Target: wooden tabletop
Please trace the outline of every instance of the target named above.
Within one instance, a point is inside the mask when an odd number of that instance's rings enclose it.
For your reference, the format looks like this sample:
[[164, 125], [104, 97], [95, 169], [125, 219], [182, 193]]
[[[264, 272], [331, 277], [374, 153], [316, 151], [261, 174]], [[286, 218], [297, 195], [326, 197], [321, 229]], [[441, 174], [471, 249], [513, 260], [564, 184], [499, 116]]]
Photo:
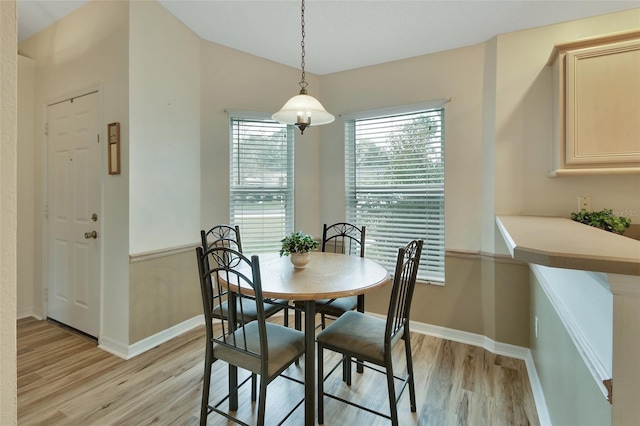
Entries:
[[267, 254], [259, 256], [263, 293], [262, 297], [303, 301], [307, 300], [330, 299], [364, 294], [391, 282], [389, 273], [386, 269], [370, 259], [340, 254], [317, 252], [312, 252], [309, 264], [303, 269], [295, 269], [288, 256], [281, 257], [277, 254]]

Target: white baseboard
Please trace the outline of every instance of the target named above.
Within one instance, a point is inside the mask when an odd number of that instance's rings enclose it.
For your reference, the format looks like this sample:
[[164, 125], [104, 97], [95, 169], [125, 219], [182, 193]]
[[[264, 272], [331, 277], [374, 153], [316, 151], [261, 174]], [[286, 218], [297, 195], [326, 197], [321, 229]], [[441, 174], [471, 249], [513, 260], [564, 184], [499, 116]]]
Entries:
[[21, 319], [34, 316], [33, 314], [33, 310], [30, 308], [26, 308], [28, 309], [22, 309], [18, 311], [17, 310], [16, 316], [18, 320]]
[[35, 319], [39, 320], [44, 320], [41, 310], [35, 308], [35, 307], [31, 306], [31, 307], [22, 309], [17, 312], [16, 319], [21, 319], [31, 317], [37, 318]]
[[178, 336], [196, 327], [204, 324], [204, 315], [199, 315], [146, 338], [131, 345], [125, 345], [108, 338], [100, 338], [98, 347], [110, 353], [126, 360], [130, 359], [153, 348]]
[[546, 403], [543, 390], [539, 378], [531, 352], [528, 348], [529, 354], [525, 360], [528, 376], [530, 382], [539, 420], [541, 426], [552, 426], [552, 424]]
[[[497, 342], [485, 336], [477, 334], [419, 322], [411, 321], [410, 326], [412, 332], [418, 333], [453, 341], [470, 345], [480, 347], [492, 353], [518, 359], [524, 360], [535, 403], [539, 420], [541, 426], [550, 426], [552, 425], [541, 384], [537, 372], [530, 349], [514, 345]], [[383, 315], [367, 313], [382, 319], [387, 319]]]
[[99, 339], [98, 348], [110, 353], [123, 359], [129, 359], [128, 352], [128, 345], [122, 343], [116, 340], [104, 336], [100, 336]]

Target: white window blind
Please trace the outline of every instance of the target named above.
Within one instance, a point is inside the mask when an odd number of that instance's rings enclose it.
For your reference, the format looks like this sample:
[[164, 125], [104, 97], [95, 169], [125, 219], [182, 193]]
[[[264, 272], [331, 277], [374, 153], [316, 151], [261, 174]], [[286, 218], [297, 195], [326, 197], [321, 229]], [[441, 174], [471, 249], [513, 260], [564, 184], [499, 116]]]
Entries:
[[230, 152], [230, 218], [231, 224], [240, 226], [243, 251], [249, 254], [276, 252], [281, 248], [280, 240], [293, 231], [294, 209], [294, 138], [293, 127], [278, 123], [270, 119], [243, 118], [230, 116], [231, 147]]
[[444, 283], [444, 107], [413, 112], [397, 113], [366, 118], [360, 113], [357, 118], [345, 119], [346, 189], [346, 216], [348, 221], [361, 226], [366, 224], [366, 255], [393, 271], [398, 249], [414, 239], [423, 239], [424, 243], [418, 278], [425, 281]]

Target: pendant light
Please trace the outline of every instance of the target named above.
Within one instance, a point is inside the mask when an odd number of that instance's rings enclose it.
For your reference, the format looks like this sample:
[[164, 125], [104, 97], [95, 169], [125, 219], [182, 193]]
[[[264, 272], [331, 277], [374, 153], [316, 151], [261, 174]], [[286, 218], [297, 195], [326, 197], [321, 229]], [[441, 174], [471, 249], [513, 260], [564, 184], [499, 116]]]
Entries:
[[319, 101], [313, 97], [307, 94], [306, 88], [308, 84], [305, 80], [305, 22], [304, 18], [305, 6], [305, 1], [302, 0], [301, 15], [301, 28], [302, 36], [301, 49], [302, 47], [301, 60], [302, 78], [299, 84], [301, 88], [300, 94], [295, 96], [288, 100], [280, 110], [272, 115], [273, 119], [284, 124], [292, 124], [299, 128], [302, 135], [306, 127], [313, 125], [319, 125], [328, 124], [334, 121], [335, 117], [326, 111]]

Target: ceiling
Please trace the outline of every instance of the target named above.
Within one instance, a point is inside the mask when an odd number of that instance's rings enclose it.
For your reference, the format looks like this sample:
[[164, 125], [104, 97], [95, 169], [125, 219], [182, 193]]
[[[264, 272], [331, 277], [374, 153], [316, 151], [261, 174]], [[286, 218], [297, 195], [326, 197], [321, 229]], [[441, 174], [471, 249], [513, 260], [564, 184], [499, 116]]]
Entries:
[[[311, 73], [322, 75], [436, 52], [481, 43], [499, 34], [640, 7], [640, 0], [447, 0], [306, 0], [305, 15], [305, 69]], [[160, 4], [202, 38], [260, 57], [300, 69], [301, 59], [300, 1], [296, 0], [158, 0]], [[27, 38], [83, 5], [87, 0], [18, 0], [19, 41]]]

